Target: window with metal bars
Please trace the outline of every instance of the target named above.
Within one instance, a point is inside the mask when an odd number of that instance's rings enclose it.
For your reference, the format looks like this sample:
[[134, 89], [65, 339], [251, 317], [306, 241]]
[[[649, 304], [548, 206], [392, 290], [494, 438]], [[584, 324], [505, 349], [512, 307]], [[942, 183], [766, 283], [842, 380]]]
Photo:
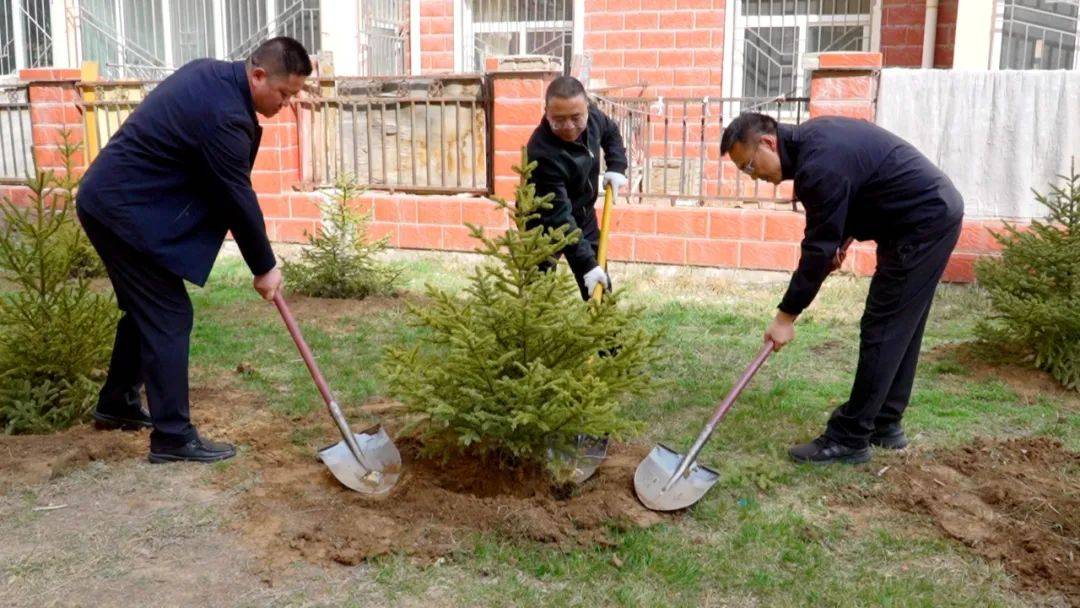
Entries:
[[50, 25], [51, 9], [49, 0], [2, 0], [0, 4], [0, 76], [15, 74], [18, 69], [51, 66], [53, 59], [51, 29]]
[[1002, 0], [999, 8], [997, 34], [999, 41], [997, 48], [999, 57], [995, 64], [1001, 69], [1051, 69], [1080, 69], [1077, 40], [1080, 35], [1080, 2], [1076, 0]]
[[171, 0], [83, 0], [79, 3], [81, 58], [98, 62], [103, 76], [114, 77], [155, 79], [196, 58], [213, 57], [224, 59], [243, 58], [265, 39], [279, 35], [286, 35], [298, 39], [313, 54], [319, 50], [321, 36], [319, 29], [320, 0]]
[[462, 4], [463, 39], [457, 45], [463, 55], [462, 67], [466, 71], [482, 72], [486, 57], [500, 55], [543, 55], [559, 57], [562, 61], [565, 72], [571, 67], [574, 17], [572, 0], [460, 0]]
[[726, 72], [731, 75], [731, 96], [764, 99], [796, 95], [807, 91], [808, 83], [801, 66], [804, 54], [833, 51], [869, 51], [871, 42], [872, 0], [740, 0], [730, 4], [734, 9], [734, 35], [730, 38], [727, 55], [730, 59]]

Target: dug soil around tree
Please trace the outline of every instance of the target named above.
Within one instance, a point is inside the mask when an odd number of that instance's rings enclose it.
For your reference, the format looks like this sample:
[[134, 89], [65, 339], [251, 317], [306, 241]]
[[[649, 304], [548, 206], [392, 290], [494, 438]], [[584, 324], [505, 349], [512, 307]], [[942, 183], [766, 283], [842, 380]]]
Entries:
[[[554, 487], [542, 468], [508, 468], [466, 456], [444, 462], [418, 457], [416, 444], [397, 438], [405, 466], [396, 488], [386, 497], [375, 501], [341, 486], [315, 456], [316, 450], [340, 439], [329, 417], [321, 407], [303, 416], [288, 417], [272, 411], [264, 397], [236, 387], [229, 379], [222, 379], [217, 385], [192, 388], [192, 420], [206, 436], [238, 443], [240, 455], [204, 471], [214, 486], [235, 496], [226, 509], [226, 521], [263, 557], [270, 572], [298, 559], [315, 563], [357, 564], [375, 556], [396, 553], [427, 561], [470, 547], [477, 535], [484, 534], [566, 548], [608, 543], [611, 530], [651, 526], [667, 518], [644, 508], [635, 498], [632, 477], [638, 462], [649, 452], [646, 446], [613, 445], [610, 456], [593, 477], [579, 488]], [[117, 462], [146, 459], [148, 432], [99, 431], [87, 424], [54, 435], [0, 436], [0, 453], [4, 461], [3, 489], [41, 484], [95, 461]], [[400, 404], [379, 400], [345, 411], [358, 431], [364, 419], [382, 418], [393, 437], [402, 424]], [[173, 467], [201, 465], [162, 465], [162, 475]]]
[[1002, 441], [979, 439], [964, 448], [942, 452], [923, 452], [904, 455], [880, 475], [888, 482], [881, 497], [888, 507], [928, 517], [941, 533], [966, 545], [983, 557], [1000, 562], [1021, 587], [1034, 591], [1062, 594], [1071, 605], [1080, 606], [1080, 455], [1067, 451], [1060, 442], [1046, 438], [1022, 438]]
[[[466, 548], [478, 534], [493, 534], [510, 540], [534, 541], [565, 548], [608, 543], [610, 529], [652, 526], [666, 518], [643, 508], [634, 496], [632, 477], [636, 466], [649, 450], [644, 446], [613, 446], [611, 455], [591, 480], [571, 491], [553, 486], [542, 468], [507, 468], [472, 457], [457, 457], [444, 462], [419, 457], [416, 445], [407, 439], [396, 438], [404, 463], [402, 476], [387, 498], [372, 499], [343, 487], [315, 457], [316, 450], [340, 439], [326, 413], [320, 409], [295, 420], [285, 420], [256, 409], [237, 424], [235, 413], [212, 407], [206, 418], [216, 428], [225, 429], [223, 436], [252, 447], [233, 465], [224, 468], [217, 481], [225, 488], [245, 487], [236, 504], [235, 527], [272, 563], [287, 563], [298, 558], [315, 563], [358, 564], [371, 557], [397, 552], [427, 561]], [[402, 424], [399, 404], [379, 400], [346, 412], [358, 432], [362, 427], [358, 422], [377, 413], [393, 437]]]

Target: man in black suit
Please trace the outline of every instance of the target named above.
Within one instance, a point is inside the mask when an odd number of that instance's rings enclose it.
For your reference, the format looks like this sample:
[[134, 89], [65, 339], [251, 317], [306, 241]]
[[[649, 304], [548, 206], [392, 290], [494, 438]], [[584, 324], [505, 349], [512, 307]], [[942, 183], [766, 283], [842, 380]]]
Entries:
[[867, 121], [832, 116], [816, 118], [796, 126], [780, 124], [767, 115], [745, 112], [726, 126], [720, 148], [743, 173], [774, 183], [793, 178], [795, 193], [806, 209], [806, 224], [798, 266], [765, 336], [777, 351], [794, 338], [794, 321], [813, 300], [827, 275], [842, 263], [847, 242], [870, 239], [877, 243], [877, 268], [872, 278], [861, 323], [859, 360], [849, 400], [835, 409], [822, 436], [788, 450], [793, 461], [823, 464], [864, 462], [870, 459], [870, 445], [899, 450], [909, 443], [900, 423], [911, 394], [923, 333], [935, 291], [961, 231], [964, 199], [947, 176], [907, 141]]
[[[80, 185], [77, 202], [78, 216], [107, 269], [123, 314], [118, 324], [110, 368], [93, 415], [99, 426], [118, 428], [151, 427], [149, 461], [218, 461], [235, 455], [234, 446], [201, 438], [189, 420], [188, 361], [193, 311], [183, 280], [204, 286], [227, 231], [231, 232], [254, 278], [253, 288], [268, 301], [281, 289], [282, 277], [266, 234], [263, 216], [249, 178], [262, 134], [255, 112], [271, 118], [299, 92], [313, 68], [306, 49], [294, 39], [282, 37], [263, 42], [246, 61], [228, 63], [204, 58], [187, 64], [159, 84], [129, 117], [90, 166]], [[138, 395], [144, 383], [150, 414], [141, 408]]]

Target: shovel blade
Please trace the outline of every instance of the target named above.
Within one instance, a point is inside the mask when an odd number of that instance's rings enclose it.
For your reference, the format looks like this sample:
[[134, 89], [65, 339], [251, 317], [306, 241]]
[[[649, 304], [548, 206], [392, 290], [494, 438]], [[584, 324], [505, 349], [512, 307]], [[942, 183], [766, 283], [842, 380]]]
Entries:
[[607, 437], [600, 438], [587, 435], [579, 435], [576, 440], [576, 455], [573, 463], [574, 469], [572, 479], [574, 483], [580, 485], [590, 478], [601, 464], [607, 457], [609, 441]]
[[593, 476], [598, 468], [607, 457], [609, 441], [608, 437], [598, 437], [583, 434], [576, 436], [573, 447], [565, 449], [556, 449], [550, 446], [547, 451], [548, 458], [557, 470], [567, 472], [570, 481], [576, 485], [580, 485]]
[[688, 468], [687, 473], [679, 479], [665, 492], [664, 488], [678, 468], [683, 456], [679, 453], [663, 445], [657, 445], [637, 467], [634, 478], [635, 491], [642, 504], [651, 510], [660, 511], [672, 511], [686, 508], [697, 502], [717, 481], [719, 477], [718, 473], [695, 462]]
[[345, 486], [357, 492], [374, 497], [386, 496], [394, 486], [400, 476], [402, 465], [400, 453], [384, 429], [379, 428], [377, 432], [354, 433], [353, 435], [366, 461], [372, 465], [373, 469], [369, 471], [359, 463], [344, 440], [320, 450], [317, 456], [330, 470], [336, 479]]

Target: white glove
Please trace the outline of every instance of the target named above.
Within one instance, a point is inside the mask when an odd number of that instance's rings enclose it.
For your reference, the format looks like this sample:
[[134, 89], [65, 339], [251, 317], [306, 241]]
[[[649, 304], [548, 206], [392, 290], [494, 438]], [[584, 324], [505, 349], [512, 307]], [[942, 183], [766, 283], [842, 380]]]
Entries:
[[598, 265], [586, 273], [583, 278], [586, 287], [586, 291], [591, 295], [598, 284], [603, 284], [606, 291], [611, 291], [611, 283], [610, 278], [604, 269]]
[[610, 184], [614, 193], [618, 193], [628, 182], [627, 177], [620, 173], [612, 171], [603, 173], [602, 185], [605, 187]]

